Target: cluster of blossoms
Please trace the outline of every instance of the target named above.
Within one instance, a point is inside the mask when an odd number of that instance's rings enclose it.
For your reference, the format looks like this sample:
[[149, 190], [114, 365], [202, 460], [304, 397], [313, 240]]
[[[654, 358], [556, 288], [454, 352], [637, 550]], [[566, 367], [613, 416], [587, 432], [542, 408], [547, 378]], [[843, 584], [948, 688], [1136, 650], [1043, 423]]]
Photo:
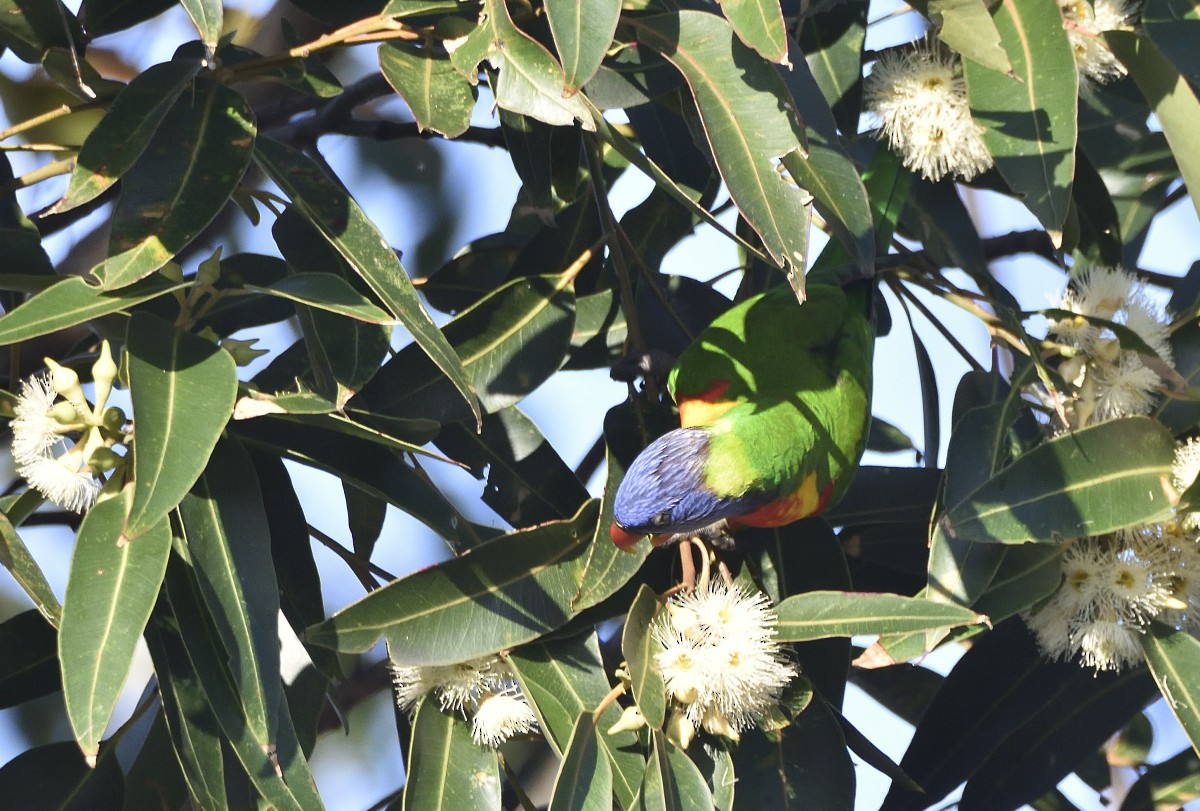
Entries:
[[798, 673], [776, 642], [776, 616], [765, 595], [718, 581], [709, 586], [673, 598], [653, 624], [650, 633], [659, 646], [654, 658], [674, 707], [667, 723], [668, 738], [681, 748], [686, 749], [698, 729], [737, 741], [739, 731], [749, 728], [776, 709], [783, 689]]
[[[1119, 670], [1142, 660], [1138, 637], [1152, 620], [1193, 631], [1200, 630], [1200, 513], [1191, 513], [1165, 523], [1143, 525], [1103, 536], [1082, 538], [1067, 547], [1062, 560], [1063, 583], [1045, 604], [1025, 615], [1026, 624], [1032, 629], [1044, 654], [1065, 661], [1079, 655], [1084, 665], [1100, 670]], [[1172, 477], [1175, 488], [1182, 491], [1192, 484], [1200, 470], [1200, 441], [1192, 440], [1178, 448]]]
[[1129, 28], [1135, 9], [1125, 0], [1060, 0], [1060, 7], [1080, 77], [1102, 85], [1125, 74], [1125, 69], [1108, 48], [1103, 37], [1104, 32]]
[[411, 666], [391, 665], [397, 701], [401, 709], [410, 710], [428, 693], [433, 692], [444, 710], [453, 710], [471, 715], [473, 740], [480, 746], [498, 747], [514, 735], [532, 732], [537, 729], [537, 720], [522, 691], [510, 666], [497, 656], [492, 655], [445, 666]]
[[[1052, 323], [1049, 334], [1062, 344], [1069, 356], [1058, 369], [1069, 389], [1051, 396], [1043, 392], [1038, 394], [1065, 422], [1060, 429], [1077, 429], [1091, 424], [1121, 417], [1147, 414], [1152, 409], [1156, 394], [1163, 381], [1155, 367], [1170, 366], [1173, 360], [1169, 339], [1169, 323], [1165, 312], [1150, 299], [1143, 283], [1121, 268], [1092, 267], [1078, 274], [1062, 297], [1058, 306], [1078, 316], [1060, 319]], [[1123, 346], [1113, 331], [1090, 322], [1086, 318], [1096, 318], [1122, 325], [1135, 334], [1158, 355], [1158, 361]]]
[[11, 425], [13, 436], [12, 450], [18, 474], [47, 499], [75, 512], [82, 512], [93, 504], [102, 485], [100, 475], [118, 465], [121, 460], [111, 448], [125, 439], [124, 429], [127, 419], [122, 409], [105, 406], [118, 373], [108, 342], [104, 342], [100, 353], [92, 368], [95, 391], [95, 406], [88, 404], [77, 373], [48, 358], [44, 359], [49, 371], [25, 381], [19, 391]]
[[969, 180], [992, 166], [993, 160], [983, 141], [983, 128], [971, 118], [965, 82], [957, 56], [952, 52], [934, 43], [924, 42], [909, 48], [884, 52], [876, 62], [864, 85], [865, 108], [881, 122], [878, 137], [887, 140], [892, 149], [901, 156], [904, 166], [933, 182], [951, 174]]

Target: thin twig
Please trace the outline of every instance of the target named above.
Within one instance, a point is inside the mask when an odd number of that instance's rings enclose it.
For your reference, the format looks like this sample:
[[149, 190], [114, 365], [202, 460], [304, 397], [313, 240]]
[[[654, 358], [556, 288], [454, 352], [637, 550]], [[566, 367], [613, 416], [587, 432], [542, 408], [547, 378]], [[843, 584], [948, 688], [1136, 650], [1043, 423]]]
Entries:
[[330, 536], [311, 525], [306, 525], [309, 535], [342, 559], [357, 577], [368, 592], [378, 589], [381, 585], [370, 575], [375, 575], [388, 582], [395, 580], [395, 576], [371, 562], [351, 552]]

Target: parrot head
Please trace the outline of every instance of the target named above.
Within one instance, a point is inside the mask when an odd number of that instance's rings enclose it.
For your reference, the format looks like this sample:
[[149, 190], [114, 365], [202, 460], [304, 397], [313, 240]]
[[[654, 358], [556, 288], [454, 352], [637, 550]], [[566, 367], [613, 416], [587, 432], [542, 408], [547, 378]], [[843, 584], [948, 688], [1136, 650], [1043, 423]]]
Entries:
[[688, 427], [673, 430], [655, 440], [633, 462], [618, 489], [613, 508], [614, 521], [610, 533], [613, 542], [624, 551], [629, 551], [643, 536], [650, 535], [656, 544], [676, 534], [698, 531], [721, 520], [749, 513], [771, 501], [766, 494], [735, 496], [719, 496], [705, 484], [705, 468], [710, 440], [709, 429], [702, 427]]

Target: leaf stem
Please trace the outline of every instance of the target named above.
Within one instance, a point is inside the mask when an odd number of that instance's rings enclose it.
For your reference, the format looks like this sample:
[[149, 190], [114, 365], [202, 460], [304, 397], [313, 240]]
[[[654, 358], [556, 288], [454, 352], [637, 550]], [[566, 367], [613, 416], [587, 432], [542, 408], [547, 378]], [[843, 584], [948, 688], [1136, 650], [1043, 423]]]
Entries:
[[75, 164], [75, 158], [65, 158], [50, 162], [10, 181], [0, 186], [0, 192], [7, 193], [32, 186], [49, 179], [67, 174], [71, 172]]
[[96, 108], [107, 103], [108, 99], [89, 101], [74, 105], [63, 104], [58, 107], [11, 126], [0, 131], [0, 141], [6, 140], [14, 135], [24, 132], [46, 123], [71, 114]]

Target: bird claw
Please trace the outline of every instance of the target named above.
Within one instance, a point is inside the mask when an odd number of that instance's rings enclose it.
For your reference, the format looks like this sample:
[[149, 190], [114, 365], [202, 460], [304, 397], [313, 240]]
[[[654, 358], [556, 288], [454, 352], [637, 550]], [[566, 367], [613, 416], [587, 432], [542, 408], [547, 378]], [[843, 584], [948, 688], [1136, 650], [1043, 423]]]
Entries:
[[730, 527], [727, 520], [722, 519], [699, 529], [675, 534], [667, 537], [664, 543], [671, 544], [676, 542], [698, 538], [710, 547], [723, 552], [732, 551], [735, 547], [735, 541], [729, 531]]
[[653, 378], [659, 380], [665, 379], [674, 365], [676, 359], [668, 353], [658, 349], [652, 349], [639, 353], [633, 353], [626, 355], [617, 361], [610, 370], [610, 377], [618, 382], [633, 383], [639, 378]]

